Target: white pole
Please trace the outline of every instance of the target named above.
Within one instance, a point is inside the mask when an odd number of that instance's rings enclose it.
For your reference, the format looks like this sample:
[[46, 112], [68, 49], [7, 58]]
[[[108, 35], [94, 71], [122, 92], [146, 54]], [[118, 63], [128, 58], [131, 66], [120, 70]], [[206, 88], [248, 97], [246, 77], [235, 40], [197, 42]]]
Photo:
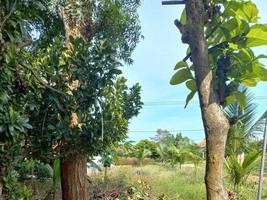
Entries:
[[267, 117], [265, 120], [264, 138], [263, 141], [264, 141], [262, 149], [261, 167], [260, 171], [259, 182], [258, 191], [257, 200], [261, 200], [262, 191], [263, 179], [264, 171], [264, 167], [265, 155], [266, 151], [267, 135]]

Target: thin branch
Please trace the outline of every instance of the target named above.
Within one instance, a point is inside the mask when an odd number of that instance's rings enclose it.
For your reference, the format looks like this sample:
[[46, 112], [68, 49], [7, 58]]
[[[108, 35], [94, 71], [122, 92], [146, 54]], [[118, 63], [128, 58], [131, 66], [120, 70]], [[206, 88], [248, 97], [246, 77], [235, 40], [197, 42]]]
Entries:
[[185, 4], [185, 0], [171, 0], [167, 1], [162, 1], [162, 5], [178, 5]]
[[33, 41], [31, 36], [30, 36], [25, 39], [25, 40], [18, 44], [18, 48], [21, 49], [23, 48], [31, 45]]
[[49, 108], [49, 104], [47, 108], [45, 111], [44, 120], [43, 118], [42, 127], [41, 131], [42, 129], [41, 133], [41, 136], [43, 136], [45, 123], [46, 121], [47, 116]]
[[20, 61], [19, 65], [31, 71], [34, 76], [42, 85], [51, 90], [55, 92], [64, 96], [66, 96], [66, 93], [63, 92], [54, 88], [49, 85], [43, 80], [40, 77], [36, 71], [30, 66], [24, 63], [21, 63]]
[[17, 0], [15, 0], [9, 13], [5, 16], [3, 21], [0, 26], [0, 32], [2, 32], [2, 29], [7, 21], [13, 13], [15, 10], [17, 2]]

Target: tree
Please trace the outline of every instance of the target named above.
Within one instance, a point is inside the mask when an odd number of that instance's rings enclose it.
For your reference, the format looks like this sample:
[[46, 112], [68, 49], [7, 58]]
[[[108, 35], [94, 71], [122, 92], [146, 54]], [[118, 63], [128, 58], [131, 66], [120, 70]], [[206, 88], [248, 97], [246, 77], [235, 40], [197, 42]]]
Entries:
[[234, 155], [238, 155], [244, 153], [248, 153], [257, 149], [251, 149], [251, 141], [255, 140], [258, 134], [263, 134], [264, 130], [262, 122], [267, 116], [266, 112], [262, 114], [260, 118], [256, 120], [255, 117], [255, 112], [256, 106], [253, 102], [253, 95], [249, 93], [245, 88], [244, 93], [246, 97], [247, 104], [243, 111], [236, 102], [226, 107], [225, 111], [228, 117], [237, 120], [237, 123], [233, 124], [230, 128], [228, 135], [226, 146], [226, 156]]
[[[64, 111], [58, 109], [60, 114], [60, 120], [56, 127], [63, 125], [63, 129], [60, 130], [61, 136], [64, 131], [63, 137], [58, 144], [61, 157], [61, 181], [62, 185], [63, 199], [88, 199], [86, 170], [87, 154], [92, 155], [99, 151], [103, 151], [105, 147], [121, 139], [126, 133], [128, 121], [131, 117], [137, 114], [140, 107], [139, 86], [134, 86], [128, 94], [124, 79], [116, 85], [114, 81], [120, 72], [117, 68], [120, 64], [120, 59], [130, 64], [130, 55], [138, 40], [140, 35], [137, 15], [135, 13], [139, 2], [132, 2], [127, 5], [128, 2], [103, 1], [99, 3], [92, 1], [81, 1], [79, 6], [72, 1], [65, 1], [61, 4], [57, 4], [58, 9], [57, 12], [64, 27], [64, 31], [65, 44], [63, 44], [62, 52], [55, 52], [55, 54], [66, 55], [63, 60], [67, 67], [65, 73], [60, 77], [59, 81], [63, 80], [68, 84], [63, 85], [63, 89], [68, 87], [67, 91], [70, 96], [64, 103], [63, 107]], [[107, 121], [104, 128], [109, 131], [104, 137], [101, 128], [101, 124]], [[110, 28], [110, 20], [119, 22]], [[75, 184], [78, 182], [82, 183], [79, 187]], [[95, 14], [97, 19], [92, 21]], [[112, 40], [112, 46], [108, 45]], [[101, 122], [101, 118], [104, 118], [103, 122]]]
[[144, 160], [144, 159], [152, 154], [151, 153], [148, 149], [147, 149], [143, 147], [138, 147], [140, 148], [136, 148], [134, 154], [137, 159], [138, 159], [139, 163], [139, 164], [142, 168]]
[[[174, 85], [186, 82], [187, 88], [191, 91], [186, 100], [186, 107], [197, 91], [198, 94], [207, 144], [205, 181], [208, 200], [215, 200], [228, 198], [227, 193], [223, 186], [223, 169], [225, 146], [230, 125], [230, 121], [224, 113], [222, 108], [235, 101], [244, 109], [246, 102], [244, 94], [236, 88], [241, 84], [248, 86], [256, 86], [258, 81], [266, 81], [266, 77], [267, 71], [259, 61], [259, 59], [267, 57], [265, 55], [255, 56], [251, 48], [267, 44], [265, 38], [267, 31], [266, 25], [257, 23], [258, 15], [258, 11], [255, 4], [250, 1], [211, 1], [189, 0], [185, 2], [185, 8], [180, 21], [175, 19], [175, 24], [182, 34], [182, 42], [189, 44], [188, 54], [182, 61], [177, 63], [175, 67], [176, 72], [171, 79], [170, 83]], [[192, 66], [188, 66], [186, 62], [188, 58], [191, 58]], [[223, 9], [220, 9], [222, 5]]]
[[[22, 61], [28, 61], [29, 59], [26, 53], [26, 49], [32, 44], [32, 38], [27, 29], [41, 22], [41, 16], [43, 13], [43, 5], [38, 1], [28, 1], [6, 0], [0, 2], [0, 83], [1, 87], [0, 92], [0, 161], [0, 196], [2, 196], [3, 185], [6, 193], [5, 186], [3, 183], [3, 178], [7, 182], [10, 177], [15, 181], [17, 178], [16, 172], [14, 172], [14, 166], [21, 161], [21, 155], [25, 156], [22, 147], [26, 139], [25, 134], [34, 127], [30, 126], [28, 110], [31, 110], [34, 105], [29, 101], [32, 95], [33, 87], [32, 83], [35, 81], [28, 69], [22, 68], [18, 63]], [[16, 195], [9, 199], [18, 199], [17, 193]], [[17, 187], [16, 183], [12, 183], [11, 186]], [[9, 187], [10, 190], [15, 189]]]
[[149, 150], [150, 152], [149, 158], [154, 159], [160, 158], [159, 157], [159, 156], [156, 149], [157, 149], [157, 144], [154, 142], [146, 139], [144, 140], [140, 140], [135, 146], [136, 149], [141, 149], [141, 148]]
[[[4, 49], [1, 45], [1, 67], [6, 70], [1, 70], [2, 84], [8, 86], [1, 90], [5, 101], [1, 118], [11, 106], [15, 107], [13, 116], [24, 114], [16, 119], [22, 124], [16, 124], [15, 130], [19, 136], [26, 135], [24, 139], [18, 141], [19, 147], [22, 140], [28, 156], [36, 158], [49, 162], [55, 158], [60, 157], [63, 199], [88, 199], [87, 188], [86, 168], [87, 156], [99, 153], [111, 144], [115, 143], [125, 137], [129, 119], [138, 114], [142, 104], [140, 100], [140, 85], [135, 85], [130, 88], [126, 86], [126, 79], [118, 77], [121, 72], [118, 68], [124, 63], [132, 63], [131, 54], [140, 38], [140, 26], [136, 10], [140, 3], [138, 0], [134, 1], [123, 0], [119, 1], [103, 0], [98, 2], [92, 1], [74, 1], [70, 0], [62, 1], [53, 0], [49, 1], [26, 1], [6, 0], [5, 4], [1, 4], [1, 44], [4, 43]], [[1, 124], [1, 132], [9, 134], [9, 130], [5, 128], [6, 119], [2, 119]], [[12, 89], [13, 80], [17, 81], [17, 92]], [[30, 91], [24, 96], [26, 82]], [[79, 187], [75, 184], [78, 182], [82, 183]], [[18, 69], [18, 73], [11, 74]], [[29, 117], [31, 126], [27, 122]], [[24, 105], [22, 108], [16, 105]]]
[[260, 155], [260, 151], [254, 150], [245, 155], [243, 153], [243, 159], [241, 156], [233, 155], [230, 156], [226, 158], [225, 162], [225, 166], [230, 178], [234, 185], [234, 190], [238, 193], [239, 188], [240, 184], [244, 183], [244, 182], [248, 176], [254, 168]]

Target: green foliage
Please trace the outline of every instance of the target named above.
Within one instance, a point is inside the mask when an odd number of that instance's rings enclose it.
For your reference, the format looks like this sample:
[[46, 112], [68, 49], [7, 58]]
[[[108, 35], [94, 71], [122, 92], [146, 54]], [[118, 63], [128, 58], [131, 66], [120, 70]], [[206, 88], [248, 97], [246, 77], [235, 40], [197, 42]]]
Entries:
[[140, 0], [117, 0], [119, 1], [111, 0], [101, 0], [98, 4], [96, 10], [96, 14], [97, 18], [96, 21], [96, 25], [98, 29], [98, 33], [96, 35], [97, 38], [107, 38], [108, 40], [117, 51], [117, 55], [127, 63], [132, 63], [133, 61], [130, 56], [139, 41], [141, 36], [141, 31], [140, 33], [141, 28], [137, 12], [137, 8], [138, 8], [140, 4]]
[[232, 155], [226, 158], [225, 163], [225, 167], [230, 177], [230, 178], [234, 185], [235, 190], [238, 192], [239, 186], [244, 182], [255, 166], [257, 159], [259, 158], [260, 152], [255, 150], [256, 151], [249, 152], [248, 154], [244, 155], [245, 154], [241, 155], [235, 156], [237, 155]]
[[4, 187], [3, 189], [6, 194], [7, 194], [6, 198], [11, 200], [15, 200], [30, 199], [30, 198], [32, 194], [31, 190], [26, 187], [26, 185], [22, 185], [18, 183], [18, 179], [19, 175], [16, 171], [12, 170], [13, 171], [9, 171], [5, 177], [3, 179], [4, 183]]
[[152, 154], [151, 153], [149, 150], [142, 146], [136, 146], [134, 152], [135, 157], [138, 159], [139, 163], [140, 166], [144, 165], [143, 164], [144, 159]]
[[36, 163], [34, 172], [35, 172], [37, 179], [48, 179], [53, 177], [53, 170], [50, 165], [41, 163]]
[[58, 159], [56, 159], [53, 164], [53, 182], [57, 185], [61, 184], [60, 183], [60, 160]]
[[30, 160], [26, 159], [25, 160], [17, 164], [19, 165], [15, 167], [15, 168], [19, 175], [19, 178], [23, 180], [28, 179], [28, 176], [31, 175], [33, 176], [34, 174], [34, 170], [35, 164], [34, 160]]
[[[137, 84], [131, 87], [126, 86], [126, 78], [120, 77], [122, 62], [132, 63], [131, 55], [141, 36], [137, 9], [140, 4], [138, 0], [134, 1], [130, 0], [113, 1], [107, 0], [99, 1], [94, 5], [87, 1], [78, 1], [82, 4], [68, 0], [62, 1], [52, 0], [46, 1], [32, 0], [28, 1], [4, 0], [0, 5], [0, 137], [0, 159], [1, 167], [12, 169], [23, 156], [37, 158], [45, 162], [50, 163], [61, 154], [65, 156], [72, 154], [80, 153], [92, 155], [97, 154], [126, 137], [128, 122], [131, 118], [137, 115], [142, 106], [140, 95], [141, 87]], [[81, 33], [81, 37], [69, 38], [72, 48], [67, 48], [65, 42], [66, 36], [64, 30], [64, 24], [58, 12], [59, 6], [65, 6], [71, 20], [75, 26], [93, 24]], [[35, 171], [41, 177], [48, 177], [48, 172], [45, 165], [39, 164]], [[76, 114], [78, 124], [71, 128], [72, 113]], [[89, 34], [92, 40], [88, 40], [88, 36]]]
[[[255, 87], [259, 81], [266, 81], [267, 73], [266, 67], [259, 61], [267, 57], [264, 55], [256, 56], [253, 52], [252, 48], [267, 45], [266, 41], [267, 29], [266, 24], [259, 24], [258, 21], [259, 15], [256, 5], [251, 1], [238, 1], [233, 0], [229, 1], [214, 1], [211, 3], [215, 6], [217, 5], [221, 7], [205, 25], [205, 36], [207, 39], [209, 50], [209, 64], [213, 71], [213, 84], [216, 90], [220, 90], [219, 81], [220, 77], [217, 77], [216, 72], [218, 68], [218, 58], [225, 55], [229, 55], [231, 68], [225, 73], [226, 79], [227, 93], [225, 97], [228, 105], [236, 101], [240, 105], [241, 109], [245, 108], [246, 103], [244, 94], [236, 89], [231, 89], [230, 86], [235, 85], [244, 85], [250, 87]], [[194, 73], [194, 67], [188, 67], [188, 64], [184, 60], [177, 63], [175, 70], [177, 70], [171, 79], [170, 84], [175, 85], [188, 81], [194, 81], [193, 71]], [[186, 100], [186, 106], [194, 96], [196, 92], [196, 87], [192, 88], [188, 87], [190, 92]], [[186, 15], [184, 10], [181, 17], [181, 23], [186, 25]], [[189, 51], [187, 58], [190, 57]]]
[[159, 158], [159, 156], [156, 149], [157, 148], [157, 144], [155, 142], [148, 140], [143, 140], [139, 141], [135, 146], [135, 149], [147, 149], [150, 153], [149, 157], [153, 159], [155, 159]]
[[259, 119], [255, 119], [256, 111], [255, 112], [256, 106], [253, 102], [254, 98], [252, 94], [245, 88], [242, 93], [244, 94], [247, 102], [243, 110], [240, 105], [236, 103], [233, 103], [225, 108], [225, 112], [230, 119], [236, 119], [236, 123], [233, 124], [230, 128], [228, 135], [226, 147], [226, 155], [236, 155], [240, 154], [244, 152], [247, 153], [255, 149], [260, 150], [258, 146], [251, 146], [251, 144], [256, 138], [258, 134], [263, 134], [264, 130], [264, 119], [267, 117], [265, 112]]
[[100, 160], [104, 167], [110, 167], [112, 163], [112, 158], [110, 154], [106, 152], [101, 155], [101, 160]]
[[184, 68], [180, 70], [175, 73], [170, 81], [170, 82], [172, 85], [176, 85], [182, 83], [191, 78], [192, 78], [190, 70], [188, 68]]
[[156, 142], [156, 146], [155, 150], [159, 157], [161, 162], [174, 166], [179, 163], [181, 168], [181, 165], [185, 163], [186, 161], [191, 162], [195, 165], [197, 169], [197, 165], [201, 163], [203, 150], [197, 146], [197, 145], [190, 141], [187, 137], [183, 137], [181, 133], [174, 135], [167, 131], [168, 130], [164, 130], [158, 129], [157, 132], [156, 136], [153, 138]]

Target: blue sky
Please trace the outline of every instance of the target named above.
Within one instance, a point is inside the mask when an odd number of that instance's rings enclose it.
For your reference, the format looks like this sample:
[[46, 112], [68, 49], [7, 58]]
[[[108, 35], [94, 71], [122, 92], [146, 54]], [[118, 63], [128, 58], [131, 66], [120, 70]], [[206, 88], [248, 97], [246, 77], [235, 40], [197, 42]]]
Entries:
[[[187, 45], [183, 44], [180, 39], [180, 34], [173, 24], [174, 19], [179, 18], [182, 11], [183, 6], [162, 6], [160, 0], [144, 0], [139, 10], [139, 12], [142, 28], [142, 32], [145, 38], [140, 42], [133, 55], [134, 64], [130, 66], [124, 67], [123, 71], [124, 75], [128, 80], [129, 85], [139, 82], [142, 87], [142, 99], [145, 104], [139, 115], [132, 120], [129, 127], [129, 131], [128, 135], [131, 140], [137, 141], [151, 137], [155, 135], [156, 130], [160, 128], [169, 130], [173, 133], [178, 132], [175, 130], [181, 130], [182, 134], [197, 142], [201, 141], [204, 137], [202, 122], [197, 97], [184, 110], [184, 104], [188, 91], [185, 86], [181, 85], [177, 86], [170, 86], [169, 81], [174, 72], [173, 68], [177, 62], [181, 60], [185, 55]], [[256, 0], [255, 2], [259, 9], [261, 18], [259, 22], [267, 23], [267, 5], [265, 0]], [[267, 96], [267, 83], [262, 83], [251, 90], [256, 96]], [[258, 104], [257, 112], [259, 117], [267, 108], [267, 100], [262, 100], [256, 99], [254, 102]], [[255, 50], [259, 53], [267, 53], [267, 47]], [[177, 105], [173, 104], [177, 101]]]

